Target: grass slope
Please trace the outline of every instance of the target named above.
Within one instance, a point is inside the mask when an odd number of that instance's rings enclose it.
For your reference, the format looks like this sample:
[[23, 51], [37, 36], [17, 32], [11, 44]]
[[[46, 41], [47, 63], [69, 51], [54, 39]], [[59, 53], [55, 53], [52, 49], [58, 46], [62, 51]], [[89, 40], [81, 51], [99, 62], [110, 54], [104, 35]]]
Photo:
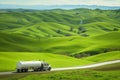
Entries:
[[89, 57], [85, 58], [85, 60], [96, 62], [106, 61], [113, 60], [117, 60], [118, 59], [119, 61], [120, 57], [120, 51], [111, 51], [113, 52], [109, 52], [96, 55]]
[[[70, 57], [63, 55], [54, 54], [50, 53], [43, 53], [27, 52], [0, 52], [0, 59], [1, 63], [0, 61], [1, 66], [0, 67], [0, 71], [2, 71], [15, 70], [16, 66], [16, 63], [19, 61], [23, 61], [38, 60], [44, 60], [51, 64], [52, 67], [66, 67], [75, 66], [86, 65], [88, 64], [100, 62], [112, 60], [120, 59], [120, 51], [115, 51], [117, 52], [110, 52], [97, 55], [85, 58], [79, 59], [75, 59], [77, 58]], [[6, 66], [8, 67], [5, 67]]]
[[33, 52], [39, 52], [56, 53], [70, 55], [71, 55], [75, 56], [74, 55], [78, 56], [80, 54], [84, 53], [90, 55], [102, 53], [107, 52], [115, 51], [119, 51], [120, 49], [120, 44], [118, 44], [120, 40], [120, 38], [118, 37], [120, 34], [120, 32], [110, 32], [112, 33], [108, 33], [101, 35], [92, 37], [88, 37], [86, 38], [78, 36], [68, 37], [62, 37], [46, 38], [40, 38], [39, 40], [35, 40], [31, 38], [27, 38], [18, 34], [19, 35], [13, 34], [1, 33], [0, 36], [1, 36], [0, 38], [1, 42], [0, 40], [1, 47], [0, 45], [0, 51], [14, 51], [12, 52], [16, 51], [20, 51], [25, 52], [23, 51], [27, 52], [27, 51], [31, 52], [35, 51]]
[[[115, 71], [107, 72], [93, 71], [85, 70], [87, 71], [83, 70], [77, 70], [73, 71], [68, 71], [58, 72], [51, 74], [46, 74], [38, 75], [40, 74], [36, 75], [31, 75], [20, 79], [23, 80], [34, 80], [32, 79], [36, 80], [40, 79], [47, 80], [54, 80], [52, 79], [56, 80], [60, 80], [62, 79], [69, 80], [81, 80], [79, 79], [84, 80], [97, 80], [95, 79], [100, 80], [107, 80], [105, 79], [112, 80], [119, 80], [120, 79], [119, 75], [120, 77], [119, 73], [120, 71]], [[87, 74], [87, 78], [86, 76]]]
[[[92, 63], [93, 62], [89, 61], [78, 59], [75, 58], [62, 55], [55, 54], [49, 53], [40, 53], [30, 52], [32, 53], [28, 52], [0, 52], [0, 62], [1, 66], [0, 67], [0, 71], [2, 71], [15, 70], [16, 68], [16, 63], [19, 61], [24, 61], [39, 60], [44, 60], [48, 62], [52, 67], [64, 67], [75, 66], [87, 64]], [[8, 67], [5, 67], [6, 66]]]
[[[56, 10], [35, 11], [13, 12], [4, 12], [0, 13], [0, 55], [1, 63], [2, 65], [0, 70], [2, 71], [9, 70], [14, 70], [15, 64], [18, 61], [22, 59], [25, 60], [29, 60], [28, 55], [30, 58], [30, 60], [44, 58], [49, 61], [53, 66], [54, 67], [75, 66], [77, 65], [86, 64], [94, 62], [98, 62], [119, 59], [120, 43], [119, 45], [120, 39], [120, 37], [118, 37], [120, 34], [119, 27], [120, 23], [120, 17], [119, 10], [101, 10], [95, 9], [97, 10], [83, 9], [63, 10]], [[63, 54], [80, 58], [85, 57], [84, 60], [80, 60], [73, 58], [67, 57], [57, 56], [57, 54]], [[68, 63], [70, 64], [61, 65], [62, 63], [57, 63], [53, 61], [59, 61], [61, 62], [65, 61], [64, 63]], [[9, 66], [7, 69], [3, 67], [4, 66], [12, 65], [13, 62], [14, 66]], [[55, 56], [55, 60], [51, 58]], [[9, 64], [8, 65], [4, 64], [6, 63], [9, 62]], [[62, 57], [64, 59], [61, 61]], [[41, 54], [40, 53], [45, 53], [43, 54], [45, 55]], [[46, 53], [50, 53], [50, 54], [49, 55]], [[52, 54], [51, 53], [55, 53], [54, 55]], [[22, 57], [17, 57], [17, 56], [21, 56]], [[72, 64], [69, 63], [72, 61]], [[51, 55], [51, 57], [48, 56]], [[88, 57], [91, 56], [93, 57]], [[81, 61], [82, 63], [79, 62]]]
[[42, 74], [38, 73], [21, 74], [11, 75], [0, 76], [0, 80], [10, 80], [8, 79], [14, 80], [18, 80], [16, 79], [23, 80], [36, 80], [40, 79], [45, 80], [97, 80], [95, 79], [100, 80], [119, 80], [120, 78], [120, 73], [119, 75], [120, 70], [116, 71], [100, 71], [86, 70], [73, 70], [69, 71], [63, 71], [57, 72], [43, 73]]
[[[84, 27], [86, 32], [83, 34], [86, 34], [92, 36], [97, 35], [111, 31], [115, 28], [119, 29], [120, 28], [119, 25], [119, 11], [117, 10], [112, 10], [114, 11], [108, 10], [99, 10], [81, 9], [75, 9], [71, 10], [54, 10], [36, 11], [29, 11], [28, 13], [27, 9], [25, 12], [10, 12], [0, 13], [0, 30], [4, 32], [17, 33], [24, 35], [28, 37], [32, 37], [34, 38], [39, 37], [43, 37], [54, 36], [52, 37], [59, 36], [69, 36], [78, 35], [82, 35], [81, 31], [79, 31], [79, 27], [83, 26]], [[60, 32], [56, 32], [59, 30], [60, 30]], [[82, 20], [82, 24], [81, 22]]]

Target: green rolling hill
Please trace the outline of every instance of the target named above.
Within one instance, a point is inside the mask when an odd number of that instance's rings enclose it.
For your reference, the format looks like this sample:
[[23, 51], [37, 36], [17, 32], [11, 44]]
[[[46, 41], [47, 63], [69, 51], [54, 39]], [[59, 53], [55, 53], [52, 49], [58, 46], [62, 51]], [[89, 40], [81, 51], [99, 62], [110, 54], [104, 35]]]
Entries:
[[[84, 36], [86, 35], [93, 36], [97, 34], [99, 35], [100, 34], [108, 32], [115, 30], [117, 30], [120, 28], [119, 25], [120, 25], [119, 22], [120, 21], [118, 17], [120, 17], [119, 16], [118, 12], [113, 10], [113, 11], [108, 10], [104, 11], [85, 9], [81, 9], [65, 10], [61, 10], [57, 9], [59, 10], [47, 10], [43, 11], [19, 12], [10, 12], [0, 13], [0, 30], [4, 32], [6, 32], [20, 34], [24, 35], [24, 36], [36, 38], [37, 37], [51, 37], [69, 36], [73, 36], [80, 35]], [[94, 31], [95, 29], [95, 33]]]
[[[114, 52], [109, 52], [93, 56], [85, 58], [83, 58], [79, 59], [63, 55], [48, 53], [31, 52], [0, 52], [0, 64], [3, 66], [0, 66], [0, 71], [8, 71], [15, 70], [16, 66], [16, 63], [20, 61], [24, 61], [37, 60], [44, 60], [48, 62], [50, 65], [51, 63], [52, 68], [56, 68], [59, 67], [57, 68], [64, 67], [77, 66], [86, 65], [95, 63], [100, 62], [114, 60], [119, 59], [120, 55], [120, 53], [119, 55], [120, 51], [112, 51]], [[116, 56], [113, 56], [114, 55]], [[8, 64], [5, 64], [6, 63]], [[6, 66], [8, 67], [5, 67]]]
[[0, 50], [3, 51], [8, 52], [10, 51], [15, 52], [13, 51], [20, 52], [18, 51], [23, 52], [45, 52], [50, 53], [48, 52], [52, 53], [63, 54], [74, 56], [76, 56], [76, 57], [80, 55], [81, 57], [81, 54], [92, 55], [106, 52], [115, 51], [119, 51], [120, 49], [120, 44], [118, 44], [120, 40], [120, 38], [118, 37], [120, 34], [120, 32], [109, 32], [111, 33], [107, 33], [102, 35], [90, 37], [70, 36], [72, 37], [63, 37], [41, 38], [38, 40], [31, 38], [26, 37], [24, 36], [13, 34], [8, 34], [2, 33], [0, 38], [1, 42], [0, 43], [1, 45]]
[[[63, 55], [54, 54], [50, 53], [42, 53], [28, 52], [0, 52], [0, 62], [1, 60], [0, 64], [3, 66], [0, 66], [0, 71], [8, 71], [15, 70], [16, 66], [16, 64], [18, 61], [22, 61], [37, 60], [44, 60], [48, 62], [52, 67], [52, 68], [59, 67], [64, 67], [75, 66], [88, 64], [93, 63], [95, 62], [79, 59], [75, 59], [77, 58], [70, 57]], [[4, 67], [7, 66], [9, 67]], [[6, 63], [8, 64], [5, 64]]]
[[[55, 61], [57, 61], [57, 58], [62, 58], [61, 55], [67, 55], [66, 61], [69, 58], [75, 62], [73, 66], [80, 65], [83, 64], [78, 62], [82, 61], [83, 60], [76, 59], [77, 58], [82, 58], [86, 65], [87, 64], [97, 62], [112, 60], [120, 59], [119, 57], [120, 47], [120, 36], [119, 38], [120, 33], [119, 28], [120, 30], [120, 11], [118, 10], [102, 10], [94, 9], [96, 10], [86, 9], [76, 9], [66, 10], [56, 9], [54, 10], [45, 10], [41, 11], [37, 10], [33, 10], [29, 11], [27, 10], [23, 12], [19, 11], [11, 12], [8, 11], [4, 12], [0, 12], [0, 56], [1, 64], [4, 65], [5, 61], [9, 61], [10, 65], [13, 61], [15, 63], [14, 64], [22, 58], [20, 57], [8, 60], [10, 59], [7, 58], [12, 58], [15, 56], [21, 56], [34, 55], [34, 57], [29, 60], [36, 59], [40, 59], [36, 56], [40, 56], [40, 58], [42, 58], [41, 56], [48, 58], [48, 55], [45, 54], [45, 56], [40, 54], [41, 53], [47, 53], [51, 55], [52, 56], [56, 57]], [[62, 64], [53, 64], [54, 59], [53, 61], [49, 62], [55, 67], [65, 67], [63, 66], [59, 66]], [[2, 68], [1, 66], [0, 71], [10, 70], [13, 70], [13, 68], [4, 69], [2, 70], [3, 66]], [[23, 56], [22, 60], [27, 60], [27, 58]], [[64, 66], [72, 66], [71, 64], [68, 64]], [[105, 58], [102, 60], [98, 59], [100, 58]], [[113, 57], [112, 58], [113, 55], [117, 55]], [[51, 60], [51, 58], [46, 60]], [[29, 54], [24, 54], [24, 53], [28, 53]], [[72, 57], [77, 57], [75, 58], [71, 58]]]

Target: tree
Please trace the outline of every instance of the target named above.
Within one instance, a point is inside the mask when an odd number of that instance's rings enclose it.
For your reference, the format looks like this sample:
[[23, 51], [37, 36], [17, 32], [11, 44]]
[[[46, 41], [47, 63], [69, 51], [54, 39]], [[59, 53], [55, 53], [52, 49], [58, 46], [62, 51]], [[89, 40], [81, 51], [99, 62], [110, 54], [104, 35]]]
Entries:
[[120, 9], [119, 9], [115, 11], [117, 12], [115, 13], [120, 13]]
[[87, 34], [82, 34], [81, 36], [86, 37], [90, 36]]
[[81, 25], [78, 29], [79, 34], [80, 33], [82, 33], [86, 32], [85, 28], [82, 26]]
[[96, 8], [95, 10], [101, 12], [102, 13], [104, 11], [98, 8]]
[[119, 29], [118, 28], [114, 28], [113, 31], [118, 31]]
[[72, 32], [74, 28], [72, 27], [70, 27], [70, 31]]
[[61, 33], [61, 30], [58, 30], [55, 32], [60, 33]]

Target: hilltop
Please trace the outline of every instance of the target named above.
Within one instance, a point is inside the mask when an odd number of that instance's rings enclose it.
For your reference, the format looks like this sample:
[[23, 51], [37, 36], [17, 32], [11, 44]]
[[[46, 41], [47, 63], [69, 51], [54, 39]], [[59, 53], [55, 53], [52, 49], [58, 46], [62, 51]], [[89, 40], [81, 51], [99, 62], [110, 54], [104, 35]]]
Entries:
[[5, 12], [1, 12], [0, 15], [0, 31], [14, 34], [18, 34], [23, 35], [27, 37], [31, 37], [39, 39], [39, 38], [44, 37], [55, 37], [72, 36], [80, 36], [78, 35], [85, 36], [92, 36], [101, 34], [108, 33], [112, 31], [118, 31], [120, 27], [119, 28], [119, 24], [120, 18], [119, 20], [120, 13], [119, 15], [120, 11], [118, 10], [102, 10], [98, 9], [94, 10], [88, 9], [80, 9], [66, 10], [56, 9], [54, 10], [49, 10], [37, 11], [31, 10], [33, 11], [27, 10], [23, 10], [19, 12], [10, 12], [12, 11]]

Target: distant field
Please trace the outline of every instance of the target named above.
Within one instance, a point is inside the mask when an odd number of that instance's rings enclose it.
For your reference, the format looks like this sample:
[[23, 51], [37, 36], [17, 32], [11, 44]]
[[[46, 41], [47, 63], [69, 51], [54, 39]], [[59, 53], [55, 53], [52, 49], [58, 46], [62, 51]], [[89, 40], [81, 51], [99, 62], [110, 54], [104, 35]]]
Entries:
[[12, 11], [10, 12], [0, 13], [0, 30], [3, 32], [8, 32], [14, 34], [19, 34], [23, 35], [27, 37], [31, 37], [37, 39], [41, 38], [42, 37], [53, 37], [70, 36], [93, 36], [102, 34], [111, 32], [112, 31], [118, 31], [120, 28], [119, 26], [120, 18], [119, 10], [100, 10], [82, 9], [78, 9], [66, 10], [57, 9], [53, 10], [35, 11], [26, 12], [28, 11], [22, 12], [21, 11], [17, 12]]

